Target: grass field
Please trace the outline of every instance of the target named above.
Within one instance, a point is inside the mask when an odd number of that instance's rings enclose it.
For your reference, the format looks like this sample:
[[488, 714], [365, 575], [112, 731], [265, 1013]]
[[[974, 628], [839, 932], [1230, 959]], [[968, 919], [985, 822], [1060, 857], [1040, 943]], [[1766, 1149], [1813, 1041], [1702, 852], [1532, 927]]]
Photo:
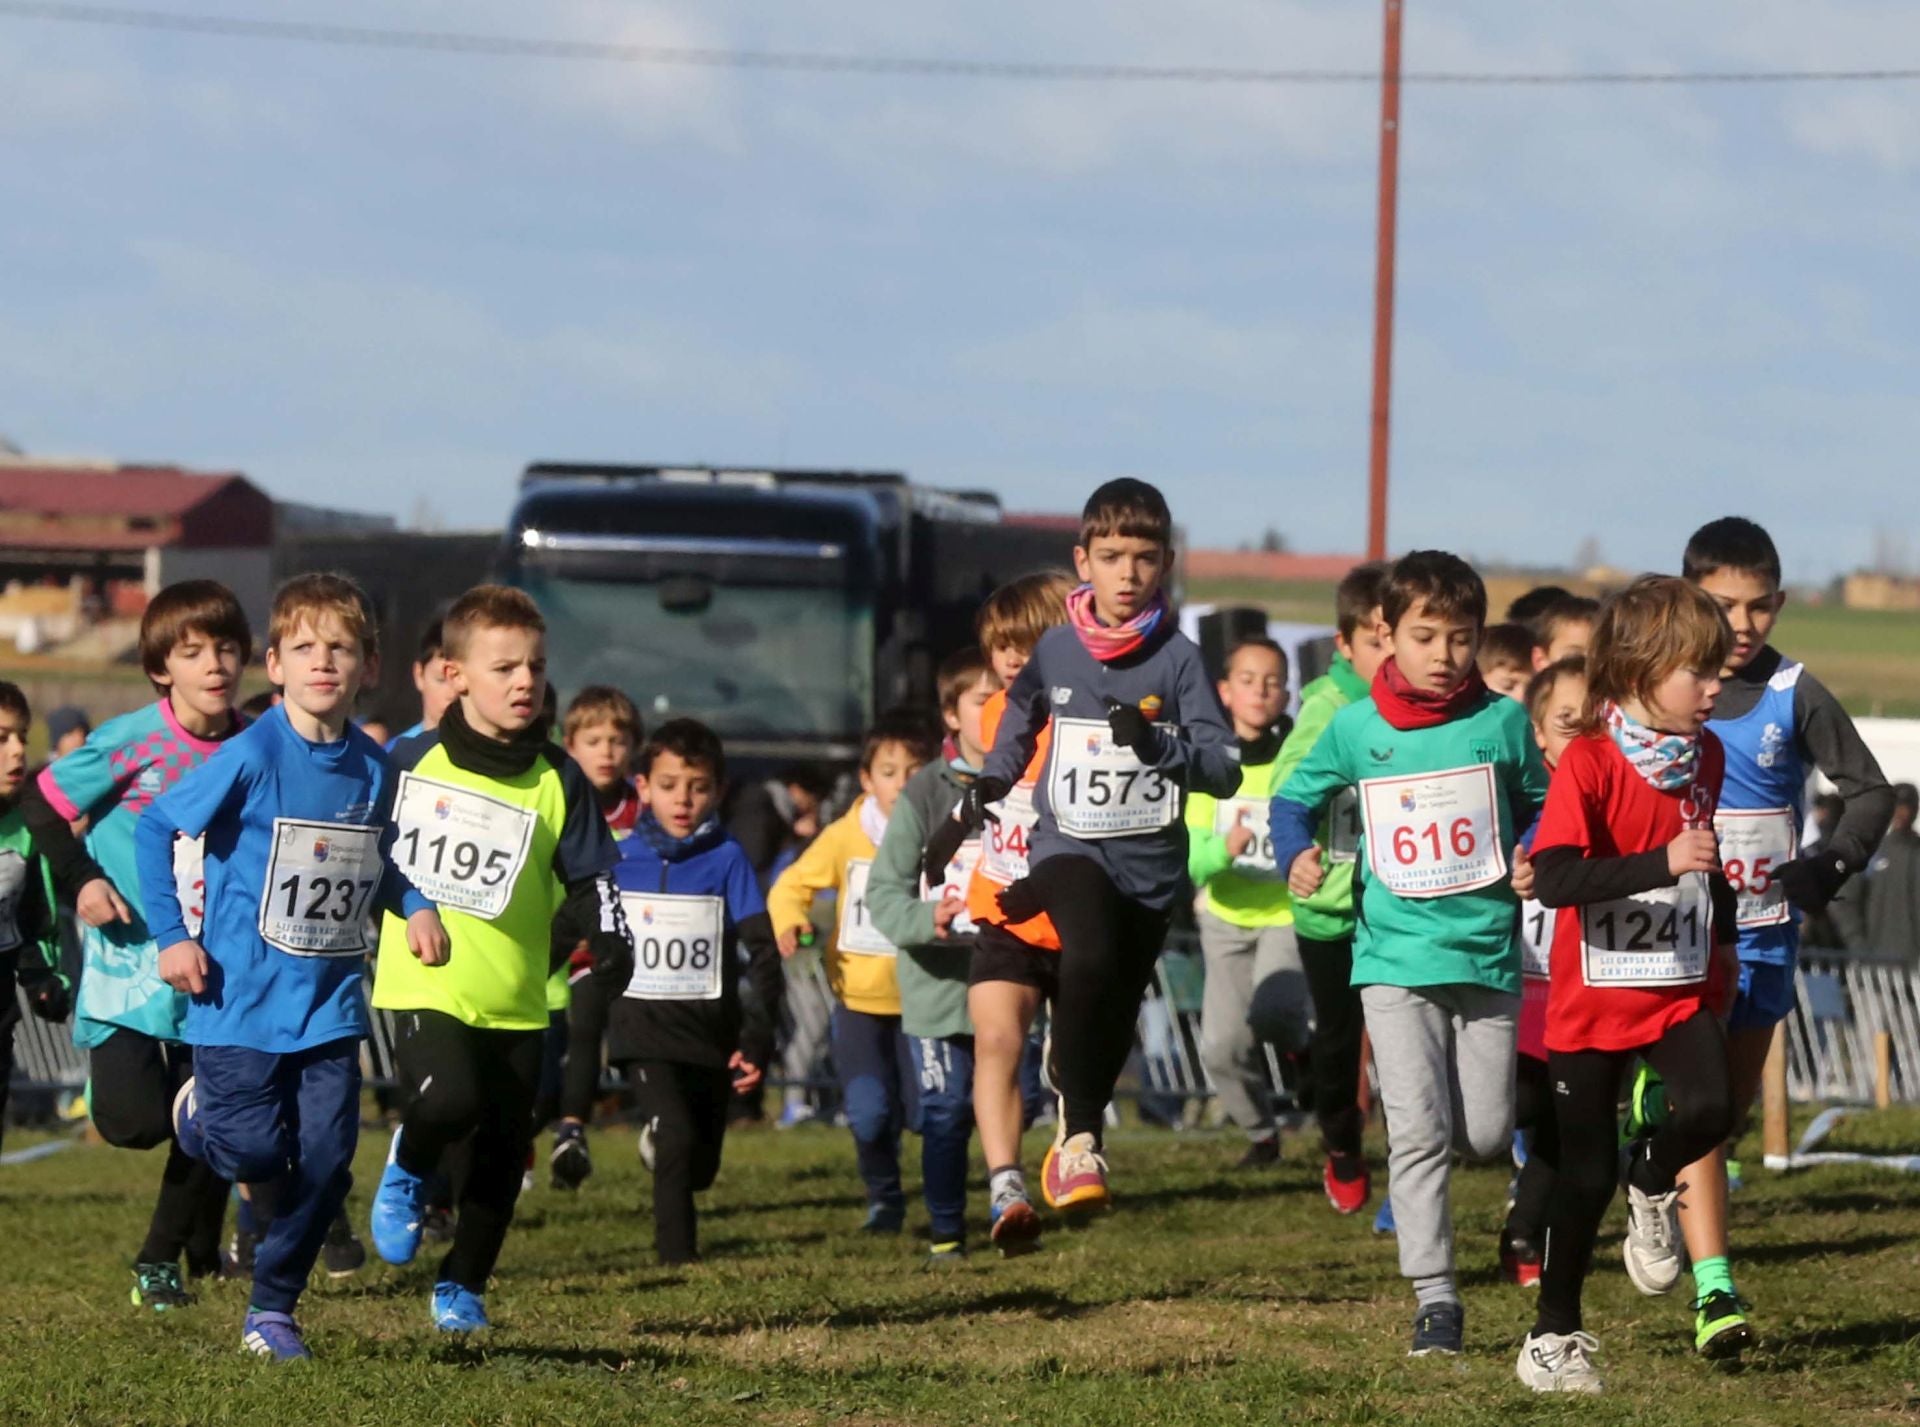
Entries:
[[[1734, 1201], [1735, 1267], [1763, 1338], [1742, 1372], [1715, 1371], [1693, 1357], [1682, 1303], [1639, 1298], [1625, 1278], [1612, 1232], [1588, 1296], [1588, 1325], [1601, 1336], [1610, 1395], [1594, 1401], [1536, 1400], [1513, 1379], [1513, 1355], [1530, 1319], [1532, 1294], [1497, 1282], [1493, 1254], [1507, 1174], [1491, 1167], [1461, 1173], [1455, 1196], [1470, 1351], [1458, 1361], [1405, 1358], [1410, 1300], [1396, 1276], [1392, 1243], [1328, 1211], [1304, 1151], [1261, 1178], [1228, 1169], [1240, 1147], [1229, 1136], [1121, 1130], [1112, 1146], [1120, 1208], [1087, 1230], [1050, 1233], [1043, 1253], [1012, 1262], [983, 1251], [953, 1269], [923, 1268], [916, 1239], [861, 1239], [849, 1144], [841, 1131], [739, 1132], [704, 1213], [706, 1264], [683, 1272], [653, 1266], [642, 1176], [624, 1131], [598, 1136], [599, 1173], [577, 1197], [540, 1187], [525, 1198], [488, 1303], [498, 1327], [471, 1343], [438, 1338], [426, 1320], [430, 1267], [371, 1267], [343, 1285], [317, 1285], [301, 1314], [320, 1362], [277, 1369], [236, 1351], [244, 1288], [215, 1284], [197, 1307], [163, 1320], [128, 1306], [127, 1258], [143, 1226], [159, 1159], [89, 1146], [0, 1170], [0, 1421], [11, 1424], [496, 1424], [573, 1423], [937, 1424], [1500, 1423], [1528, 1421], [1842, 1424], [1910, 1420], [1920, 1409], [1920, 1179], [1843, 1166], [1758, 1179]], [[1846, 1126], [1855, 1147], [1911, 1147], [1920, 1137], [1920, 1114], [1893, 1112]], [[363, 1215], [382, 1147], [364, 1139], [354, 1213]]]
[[[1788, 603], [1775, 638], [1776, 646], [1807, 664], [1854, 716], [1920, 717], [1920, 617], [1909, 613], [1852, 610], [1833, 604]], [[1332, 585], [1307, 582], [1189, 581], [1186, 593], [1190, 601], [1261, 606], [1275, 619], [1321, 624], [1332, 622]]]

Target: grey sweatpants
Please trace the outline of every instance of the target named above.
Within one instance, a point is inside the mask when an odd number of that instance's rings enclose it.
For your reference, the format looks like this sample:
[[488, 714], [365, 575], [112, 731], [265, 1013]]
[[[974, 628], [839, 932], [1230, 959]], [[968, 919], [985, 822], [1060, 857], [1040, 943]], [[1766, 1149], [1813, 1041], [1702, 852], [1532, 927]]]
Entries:
[[1449, 1179], [1454, 1151], [1475, 1159], [1490, 1159], [1509, 1150], [1514, 1116], [1517, 1016], [1521, 997], [1467, 983], [1409, 988], [1372, 984], [1361, 988], [1361, 999], [1387, 1121], [1391, 1199], [1402, 1275], [1412, 1280], [1452, 1274], [1454, 1257]]
[[[1202, 908], [1197, 918], [1205, 975], [1199, 1055], [1225, 1112], [1234, 1124], [1258, 1139], [1272, 1133], [1274, 1122], [1267, 1070], [1260, 1049], [1262, 1039], [1273, 1039], [1283, 1051], [1298, 1051], [1306, 1046], [1310, 1027], [1310, 997], [1293, 927], [1242, 928]], [[1260, 1030], [1255, 1030], [1255, 1009], [1259, 1012]]]

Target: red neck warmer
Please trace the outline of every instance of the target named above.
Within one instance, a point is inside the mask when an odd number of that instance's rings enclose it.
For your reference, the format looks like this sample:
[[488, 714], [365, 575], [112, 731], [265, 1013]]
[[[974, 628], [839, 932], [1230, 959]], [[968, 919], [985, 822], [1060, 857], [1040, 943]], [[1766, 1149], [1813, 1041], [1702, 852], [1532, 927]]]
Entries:
[[1382, 717], [1393, 727], [1400, 730], [1422, 729], [1437, 726], [1459, 717], [1475, 704], [1487, 689], [1477, 668], [1471, 670], [1465, 679], [1447, 694], [1436, 694], [1414, 687], [1390, 656], [1379, 666], [1370, 692]]

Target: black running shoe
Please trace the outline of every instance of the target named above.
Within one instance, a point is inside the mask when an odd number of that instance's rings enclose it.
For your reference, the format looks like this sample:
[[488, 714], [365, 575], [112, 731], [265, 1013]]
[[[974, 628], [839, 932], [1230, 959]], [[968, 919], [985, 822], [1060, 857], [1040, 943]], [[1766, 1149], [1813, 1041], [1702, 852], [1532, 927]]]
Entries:
[[1235, 1164], [1235, 1170], [1249, 1171], [1265, 1169], [1278, 1164], [1281, 1159], [1280, 1141], [1277, 1134], [1271, 1137], [1252, 1141], [1243, 1155]]
[[1442, 1302], [1420, 1310], [1415, 1317], [1413, 1339], [1409, 1356], [1445, 1355], [1456, 1356], [1463, 1351], [1464, 1309], [1459, 1303]]
[[563, 1190], [577, 1190], [594, 1171], [583, 1125], [563, 1122], [556, 1131], [550, 1158], [550, 1174], [552, 1187]]
[[343, 1210], [331, 1223], [322, 1248], [321, 1261], [329, 1278], [335, 1280], [345, 1279], [360, 1270], [367, 1262], [367, 1251], [363, 1242], [356, 1237]]
[[157, 1312], [165, 1312], [191, 1305], [196, 1299], [184, 1289], [179, 1265], [175, 1263], [136, 1263], [134, 1270], [136, 1282], [129, 1299], [135, 1307], [145, 1307]]

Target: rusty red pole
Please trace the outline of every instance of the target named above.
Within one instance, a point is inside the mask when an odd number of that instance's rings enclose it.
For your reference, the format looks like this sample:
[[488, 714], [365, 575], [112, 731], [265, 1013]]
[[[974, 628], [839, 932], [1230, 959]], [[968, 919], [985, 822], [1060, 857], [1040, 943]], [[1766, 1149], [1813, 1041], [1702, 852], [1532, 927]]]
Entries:
[[1402, 0], [1385, 0], [1382, 74], [1373, 379], [1371, 425], [1368, 542], [1368, 559], [1384, 559], [1387, 553], [1388, 475], [1397, 200], [1397, 171], [1400, 94]]

